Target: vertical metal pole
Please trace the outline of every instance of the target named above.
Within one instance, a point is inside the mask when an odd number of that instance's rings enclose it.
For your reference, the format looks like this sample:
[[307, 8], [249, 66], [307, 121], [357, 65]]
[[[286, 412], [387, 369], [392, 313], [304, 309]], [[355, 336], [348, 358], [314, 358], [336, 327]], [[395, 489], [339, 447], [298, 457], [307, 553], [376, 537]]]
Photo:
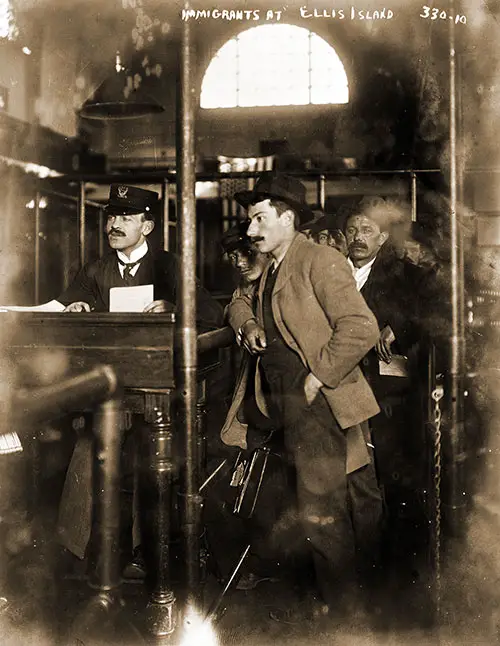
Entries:
[[100, 208], [98, 218], [98, 247], [99, 257], [102, 258], [104, 254], [104, 217], [103, 210], [104, 209]]
[[461, 307], [461, 292], [464, 286], [463, 268], [460, 261], [462, 243], [457, 211], [457, 161], [456, 82], [455, 20], [455, 0], [449, 0], [450, 15], [454, 17], [449, 24], [449, 62], [450, 84], [450, 230], [451, 256], [451, 314], [452, 318], [450, 346], [450, 427], [449, 431], [450, 449], [449, 482], [450, 500], [450, 529], [455, 533], [459, 533], [462, 522], [462, 513], [465, 508], [462, 458], [464, 450], [463, 391], [464, 343], [464, 313]]
[[94, 479], [95, 538], [94, 555], [95, 561], [93, 571], [89, 579], [89, 586], [96, 589], [96, 593], [77, 614], [65, 643], [95, 643], [97, 636], [103, 625], [110, 625], [124, 606], [120, 593], [121, 579], [120, 556], [120, 466], [123, 419], [122, 405], [120, 399], [109, 399], [99, 406], [95, 416]]
[[111, 399], [101, 404], [95, 416], [95, 427], [94, 496], [96, 527], [96, 562], [91, 581], [92, 586], [103, 592], [108, 592], [119, 587], [121, 580], [119, 538], [120, 540], [120, 468], [122, 433], [122, 408], [120, 399]]
[[[457, 76], [459, 81], [456, 90], [456, 99], [457, 103], [456, 108], [456, 112], [459, 152], [460, 159], [463, 159], [466, 143], [465, 143], [464, 120], [464, 106], [462, 82], [464, 70], [464, 54], [459, 54], [456, 56], [457, 66]], [[457, 172], [457, 199], [460, 205], [464, 203], [464, 166], [463, 162]]]
[[198, 233], [199, 237], [199, 269], [198, 273], [200, 282], [205, 286], [206, 276], [205, 266], [206, 264], [205, 241], [206, 240], [205, 229], [205, 222], [202, 220], [200, 220], [199, 231]]
[[[186, 604], [195, 603], [199, 585], [200, 569], [199, 541], [201, 506], [197, 453], [196, 421], [197, 373], [196, 290], [196, 241], [195, 158], [195, 118], [194, 57], [192, 37], [192, 27], [194, 21], [182, 21], [182, 31], [180, 65], [180, 83], [177, 132], [179, 137], [178, 166], [178, 219], [180, 226], [181, 269], [178, 311], [178, 338], [180, 342], [178, 367], [181, 410], [180, 421], [183, 426], [185, 445], [185, 461], [183, 473], [183, 537], [186, 572]], [[186, 1], [184, 9], [189, 10], [189, 5]]]
[[35, 304], [38, 305], [40, 297], [40, 247], [41, 237], [40, 214], [40, 194], [37, 190], [35, 197], [35, 228], [34, 251], [35, 277], [34, 294]]
[[417, 176], [415, 172], [411, 172], [411, 189], [410, 187], [411, 193], [411, 222], [417, 222]]
[[164, 178], [162, 184], [162, 196], [163, 218], [163, 246], [164, 250], [169, 251], [169, 185], [168, 179]]
[[79, 253], [80, 269], [85, 264], [86, 254], [86, 224], [85, 201], [85, 182], [81, 181], [79, 184], [78, 209], [78, 231]]
[[[12, 243], [12, 235], [15, 219], [15, 199], [16, 195], [19, 190], [16, 166], [11, 166], [6, 169], [5, 178], [4, 191], [1, 204], [3, 213], [2, 222], [2, 227], [0, 231], [0, 249], [8, 249]], [[3, 293], [1, 297], [5, 298], [7, 294]]]
[[322, 211], [325, 207], [326, 197], [326, 180], [325, 175], [320, 175], [317, 186], [318, 192], [318, 203]]

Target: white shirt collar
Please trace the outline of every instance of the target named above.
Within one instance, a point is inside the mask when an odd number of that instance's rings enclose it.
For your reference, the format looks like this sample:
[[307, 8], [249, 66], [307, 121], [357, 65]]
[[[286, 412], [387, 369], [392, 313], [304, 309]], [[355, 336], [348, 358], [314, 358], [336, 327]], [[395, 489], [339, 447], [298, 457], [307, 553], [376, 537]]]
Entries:
[[133, 263], [138, 261], [142, 259], [148, 252], [148, 246], [145, 240], [140, 246], [132, 251], [130, 257], [128, 257], [121, 251], [117, 249], [117, 255], [123, 262], [128, 263]]
[[371, 261], [362, 267], [356, 268], [350, 258], [347, 259], [352, 269], [354, 277], [358, 291], [361, 291], [367, 280], [376, 257], [374, 257]]
[[[149, 252], [149, 248], [145, 240], [138, 248], [134, 249], [131, 253], [130, 258], [125, 255], [121, 250], [117, 250], [117, 255], [120, 260], [126, 264], [138, 262], [140, 260]], [[130, 274], [134, 277], [140, 265], [137, 265], [131, 269]], [[124, 270], [124, 266], [120, 263], [118, 263], [120, 273], [123, 277]]]

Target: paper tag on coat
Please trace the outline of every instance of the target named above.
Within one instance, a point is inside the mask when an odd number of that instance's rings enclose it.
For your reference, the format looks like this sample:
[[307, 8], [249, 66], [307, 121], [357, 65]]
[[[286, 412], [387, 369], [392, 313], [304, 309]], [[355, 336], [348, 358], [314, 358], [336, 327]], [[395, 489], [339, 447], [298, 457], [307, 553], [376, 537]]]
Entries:
[[385, 361], [379, 360], [379, 373], [381, 376], [404, 377], [408, 377], [408, 358], [402, 355], [392, 355], [391, 363], [386, 363]]

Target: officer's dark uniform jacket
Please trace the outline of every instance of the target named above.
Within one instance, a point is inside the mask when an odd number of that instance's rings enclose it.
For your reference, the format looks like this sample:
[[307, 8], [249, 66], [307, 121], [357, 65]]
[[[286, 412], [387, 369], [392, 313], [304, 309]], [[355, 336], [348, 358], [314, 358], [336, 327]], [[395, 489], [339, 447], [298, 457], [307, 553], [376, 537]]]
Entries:
[[[64, 305], [79, 301], [87, 302], [92, 310], [99, 312], [109, 311], [109, 289], [116, 287], [123, 287], [125, 283], [121, 275], [116, 252], [113, 251], [97, 261], [85, 265], [79, 272], [70, 286], [58, 299]], [[177, 302], [177, 288], [179, 273], [179, 262], [177, 257], [172, 253], [162, 250], [153, 250], [149, 247], [148, 253], [141, 259], [137, 272], [128, 278], [127, 286], [154, 284], [154, 300], [163, 300], [167, 301], [175, 306]], [[212, 328], [219, 327], [222, 323], [223, 313], [221, 307], [199, 283], [197, 283], [197, 301], [198, 321], [203, 327]]]

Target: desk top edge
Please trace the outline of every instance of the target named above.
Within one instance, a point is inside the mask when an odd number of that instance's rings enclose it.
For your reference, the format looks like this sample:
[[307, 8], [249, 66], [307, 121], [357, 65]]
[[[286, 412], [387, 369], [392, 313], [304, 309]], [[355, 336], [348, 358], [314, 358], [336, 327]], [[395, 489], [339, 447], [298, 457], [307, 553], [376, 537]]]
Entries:
[[123, 325], [137, 324], [146, 325], [171, 324], [175, 323], [175, 313], [171, 312], [163, 313], [118, 313], [102, 312], [80, 313], [63, 312], [59, 313], [49, 312], [5, 312], [1, 315], [10, 319], [15, 319], [17, 323], [30, 325], [34, 324], [51, 323], [69, 324], [74, 323], [84, 324]]

